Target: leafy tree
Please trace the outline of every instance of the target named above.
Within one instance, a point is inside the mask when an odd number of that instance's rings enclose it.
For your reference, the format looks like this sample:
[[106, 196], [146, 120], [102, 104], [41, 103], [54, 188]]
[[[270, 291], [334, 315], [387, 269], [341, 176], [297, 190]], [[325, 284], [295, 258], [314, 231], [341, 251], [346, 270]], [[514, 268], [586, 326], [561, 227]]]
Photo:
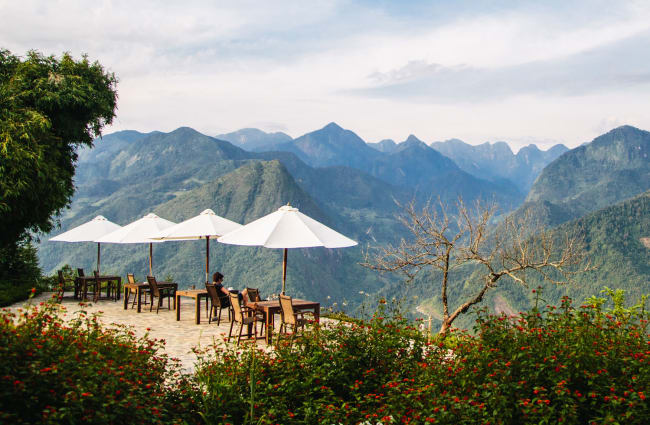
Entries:
[[65, 52], [60, 59], [53, 56], [46, 57], [35, 51], [30, 51], [24, 59], [0, 48], [0, 248], [10, 249], [29, 236], [31, 232], [49, 232], [53, 226], [53, 217], [69, 204], [74, 191], [73, 179], [77, 157], [75, 150], [81, 145], [92, 146], [93, 139], [101, 135], [102, 128], [111, 122], [115, 115], [117, 97], [116, 86], [117, 80], [113, 73], [108, 72], [97, 62], [91, 63], [85, 55], [78, 61]]
[[[455, 218], [451, 218], [442, 202], [437, 208], [428, 204], [419, 212], [413, 202], [406, 206], [400, 220], [412, 236], [411, 240], [402, 239], [399, 246], [389, 245], [379, 248], [374, 258], [367, 257], [363, 266], [382, 272], [402, 272], [411, 281], [420, 271], [439, 270], [442, 274], [440, 296], [442, 304], [442, 323], [439, 333], [444, 336], [458, 317], [483, 300], [486, 292], [497, 287], [498, 280], [505, 277], [525, 286], [531, 272], [538, 274], [542, 279], [555, 284], [567, 283], [585, 257], [582, 238], [577, 234], [557, 234], [533, 223], [529, 215], [507, 217], [497, 226], [489, 226], [497, 208], [477, 202], [475, 209], [470, 209], [459, 199]], [[462, 268], [473, 272], [465, 284], [468, 288], [454, 308], [449, 299], [451, 273]]]

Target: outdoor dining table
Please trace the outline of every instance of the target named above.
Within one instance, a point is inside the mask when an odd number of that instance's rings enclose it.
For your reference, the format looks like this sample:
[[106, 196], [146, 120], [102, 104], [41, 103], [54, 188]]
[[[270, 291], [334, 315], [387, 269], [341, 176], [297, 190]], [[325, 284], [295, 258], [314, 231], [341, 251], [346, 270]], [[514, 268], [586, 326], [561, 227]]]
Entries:
[[[272, 332], [274, 320], [274, 315], [281, 312], [280, 300], [268, 300], [266, 301], [261, 301], [250, 304], [249, 305], [256, 309], [265, 313], [266, 327], [265, 340], [267, 345], [271, 344], [272, 340]], [[320, 303], [316, 302], [299, 299], [292, 299], [292, 305], [294, 310], [313, 310], [315, 322], [319, 322], [320, 312]]]
[[[139, 282], [135, 283], [126, 283], [124, 286], [124, 309], [127, 310], [130, 296], [133, 289], [137, 298], [137, 313], [141, 313], [141, 300], [142, 294], [149, 290], [150, 286], [148, 282]], [[157, 283], [160, 288], [167, 288], [171, 287], [177, 290], [178, 284], [173, 282], [169, 282], [159, 281]], [[174, 308], [177, 308], [176, 299], [175, 300]]]
[[85, 298], [87, 294], [87, 288], [88, 282], [97, 281], [101, 282], [104, 281], [117, 281], [117, 299], [121, 298], [120, 297], [121, 289], [121, 276], [111, 275], [102, 275], [97, 277], [93, 276], [83, 276], [75, 278], [75, 284], [81, 289], [79, 297], [86, 299]]
[[184, 290], [176, 291], [175, 303], [176, 305], [176, 320], [180, 322], [181, 301], [181, 297], [187, 297], [195, 299], [195, 323], [200, 325], [200, 310], [201, 298], [205, 298], [206, 302], [206, 311], [208, 308], [208, 294], [206, 289], [191, 289], [189, 290]]

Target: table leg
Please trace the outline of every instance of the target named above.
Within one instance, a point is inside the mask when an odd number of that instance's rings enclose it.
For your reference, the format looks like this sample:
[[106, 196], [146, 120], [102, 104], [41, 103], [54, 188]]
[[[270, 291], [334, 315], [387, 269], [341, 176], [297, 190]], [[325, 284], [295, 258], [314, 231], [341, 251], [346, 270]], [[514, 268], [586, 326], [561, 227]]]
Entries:
[[314, 314], [315, 322], [318, 323], [319, 323], [320, 313], [320, 306], [318, 306], [314, 308]]
[[136, 288], [137, 298], [137, 313], [141, 313], [141, 303], [142, 289], [139, 287]]
[[179, 321], [180, 321], [180, 317], [181, 303], [180, 295], [175, 295], [175, 300], [176, 316], [176, 320]]
[[272, 320], [273, 315], [271, 311], [269, 309], [266, 313], [266, 324], [265, 322], [266, 332], [265, 339], [267, 345], [271, 344], [272, 338], [272, 333], [271, 328], [272, 330], [273, 318]]
[[128, 301], [129, 295], [128, 288], [125, 287], [124, 290], [124, 309], [125, 311], [128, 307]]
[[197, 294], [195, 305], [195, 317], [195, 322], [197, 325], [200, 324], [200, 298]]
[[116, 297], [118, 301], [120, 299], [121, 291], [121, 277], [119, 277], [117, 283], [117, 293]]

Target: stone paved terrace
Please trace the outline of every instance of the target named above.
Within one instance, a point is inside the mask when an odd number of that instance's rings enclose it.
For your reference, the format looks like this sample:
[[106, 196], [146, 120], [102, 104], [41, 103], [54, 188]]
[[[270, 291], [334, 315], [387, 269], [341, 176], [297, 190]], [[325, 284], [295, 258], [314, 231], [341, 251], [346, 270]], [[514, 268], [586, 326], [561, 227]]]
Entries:
[[[195, 324], [195, 303], [193, 299], [183, 298], [181, 304], [181, 321], [176, 321], [176, 311], [161, 308], [157, 315], [154, 309], [151, 313], [148, 305], [142, 305], [142, 312], [138, 314], [136, 308], [124, 310], [123, 298], [115, 302], [108, 300], [101, 300], [97, 303], [89, 303], [84, 308], [89, 313], [101, 312], [100, 320], [106, 324], [120, 324], [132, 326], [137, 336], [145, 335], [146, 328], [150, 328], [149, 335], [153, 338], [166, 340], [165, 351], [169, 356], [179, 358], [183, 365], [183, 369], [188, 372], [193, 371], [196, 358], [191, 348], [198, 345], [205, 347], [216, 341], [224, 345], [223, 337], [228, 335], [230, 325], [226, 309], [223, 310], [221, 323], [218, 327], [215, 321], [208, 325], [205, 309], [205, 301], [202, 301], [201, 312], [201, 321], [199, 325]], [[81, 309], [79, 302], [66, 294], [61, 304], [66, 308], [68, 317], [72, 313]], [[51, 297], [52, 293], [43, 293], [31, 300], [32, 304], [47, 300]], [[267, 346], [263, 338], [258, 337], [257, 346], [264, 349], [273, 349]], [[21, 307], [26, 303], [22, 302], [8, 307], [13, 310]], [[164, 300], [165, 308], [168, 302]], [[243, 335], [242, 343], [246, 340]], [[258, 322], [258, 334], [260, 328]]]

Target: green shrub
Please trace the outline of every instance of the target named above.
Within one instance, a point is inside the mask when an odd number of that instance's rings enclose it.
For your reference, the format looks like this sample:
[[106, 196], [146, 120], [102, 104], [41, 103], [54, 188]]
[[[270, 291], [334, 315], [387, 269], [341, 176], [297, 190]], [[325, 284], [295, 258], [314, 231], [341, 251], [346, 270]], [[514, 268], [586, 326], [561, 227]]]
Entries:
[[36, 250], [28, 239], [26, 239], [15, 244], [4, 247], [0, 247], [0, 307], [7, 306], [19, 301], [26, 300], [32, 293], [31, 289], [36, 287], [36, 293], [40, 293], [44, 287], [38, 262]]
[[160, 353], [163, 343], [146, 337], [136, 338], [131, 330], [121, 327], [103, 328], [95, 317], [80, 312], [67, 321], [62, 320], [61, 307], [52, 301], [20, 310], [17, 316], [4, 309], [0, 315], [0, 423], [79, 423], [84, 422], [97, 424], [132, 423], [182, 423], [195, 417], [191, 396], [195, 391], [186, 376], [179, 375], [179, 363]]
[[479, 313], [475, 335], [455, 331], [450, 350], [445, 340], [429, 345], [419, 338], [412, 327], [398, 315], [387, 314], [384, 305], [366, 324], [340, 323], [310, 329], [290, 347], [282, 344], [274, 354], [252, 348], [230, 349], [204, 355], [195, 375], [203, 390], [198, 403], [207, 423], [268, 423], [297, 424], [328, 423], [383, 423], [510, 424], [564, 423], [571, 424], [610, 423], [645, 424], [650, 420], [650, 412], [646, 398], [649, 384], [647, 316], [643, 308], [629, 309], [619, 314], [603, 310], [601, 301], [576, 308], [565, 298], [559, 308], [549, 306], [512, 318]]

